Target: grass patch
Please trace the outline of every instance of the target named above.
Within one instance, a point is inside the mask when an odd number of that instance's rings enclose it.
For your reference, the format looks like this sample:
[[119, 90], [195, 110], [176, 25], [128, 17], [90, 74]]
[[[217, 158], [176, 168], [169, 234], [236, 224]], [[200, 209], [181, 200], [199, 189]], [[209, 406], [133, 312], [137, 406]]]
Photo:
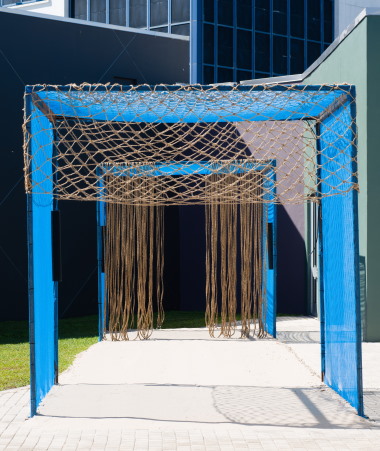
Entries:
[[[6, 322], [0, 322], [0, 390], [8, 389], [28, 385], [29, 383], [29, 362], [28, 321], [8, 321]], [[59, 321], [59, 372], [66, 370], [72, 363], [76, 355], [85, 350], [98, 340], [97, 322], [98, 320], [97, 315], [77, 318], [63, 319]], [[162, 328], [166, 329], [177, 328], [190, 328], [205, 327], [205, 317], [204, 312], [192, 311], [169, 311], [165, 313], [165, 320]]]
[[[6, 322], [0, 322], [0, 390], [2, 390], [24, 386], [29, 384], [29, 354], [28, 331], [28, 321], [8, 321]], [[77, 354], [87, 349], [88, 347], [97, 342], [97, 316], [89, 316], [81, 318], [64, 319], [59, 321], [59, 372], [63, 371], [69, 367]]]

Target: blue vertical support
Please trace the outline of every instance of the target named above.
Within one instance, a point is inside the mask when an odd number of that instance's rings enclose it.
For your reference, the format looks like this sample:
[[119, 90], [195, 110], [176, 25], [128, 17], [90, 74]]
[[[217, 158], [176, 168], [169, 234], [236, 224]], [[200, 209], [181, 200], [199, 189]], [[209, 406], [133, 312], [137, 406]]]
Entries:
[[[53, 143], [54, 137], [52, 124], [49, 120], [39, 109], [33, 101], [31, 93], [26, 98], [26, 113], [31, 119], [29, 126], [30, 140], [29, 145], [30, 165], [30, 172], [32, 191], [27, 197], [28, 244], [28, 284], [30, 339], [30, 372], [31, 416], [35, 415], [39, 405], [55, 382], [57, 370], [57, 282], [53, 282], [52, 239], [52, 212], [55, 207], [53, 196]], [[41, 191], [47, 194], [36, 194]]]
[[[105, 327], [104, 307], [105, 305], [105, 284], [104, 261], [104, 255], [103, 232], [104, 228], [106, 225], [106, 206], [105, 202], [98, 200], [96, 204], [97, 218], [97, 247], [98, 269], [98, 338], [100, 342], [103, 338]], [[97, 170], [99, 193], [100, 200], [102, 198], [104, 187], [102, 167], [98, 167]]]
[[320, 279], [322, 283], [321, 301], [323, 305], [324, 323], [323, 333], [324, 345], [324, 382], [332, 388], [357, 409], [359, 415], [363, 415], [363, 400], [361, 340], [359, 265], [357, 190], [349, 190], [350, 186], [345, 180], [357, 183], [356, 150], [355, 106], [347, 102], [340, 102], [321, 119], [320, 128], [320, 194], [328, 193], [332, 195], [337, 186], [343, 191], [347, 186], [347, 193], [328, 197], [321, 197], [321, 216], [322, 273]]
[[[321, 381], [324, 382], [325, 372], [325, 319], [324, 296], [323, 270], [323, 250], [322, 227], [322, 211], [321, 206], [318, 209], [318, 253], [319, 283], [320, 303], [319, 307], [320, 327], [321, 356]], [[317, 180], [321, 182], [321, 140], [317, 139], [316, 143], [317, 155]], [[319, 137], [321, 132], [320, 124], [316, 123], [316, 136]], [[319, 202], [321, 205], [321, 193], [319, 189], [316, 194]]]
[[[263, 237], [265, 254], [264, 256], [266, 263], [264, 268], [266, 272], [264, 280], [265, 280], [266, 306], [265, 319], [266, 331], [275, 338], [276, 336], [276, 313], [277, 309], [276, 290], [276, 277], [277, 273], [276, 269], [277, 263], [277, 255], [276, 232], [277, 226], [276, 205], [273, 201], [269, 203], [263, 204], [263, 208], [266, 209], [266, 214], [263, 215], [265, 221], [263, 225], [264, 231]], [[274, 200], [275, 196], [275, 172], [274, 168], [277, 162], [273, 161], [271, 163], [272, 168], [265, 174], [266, 179], [264, 183], [265, 191], [269, 194], [265, 194], [267, 200]]]

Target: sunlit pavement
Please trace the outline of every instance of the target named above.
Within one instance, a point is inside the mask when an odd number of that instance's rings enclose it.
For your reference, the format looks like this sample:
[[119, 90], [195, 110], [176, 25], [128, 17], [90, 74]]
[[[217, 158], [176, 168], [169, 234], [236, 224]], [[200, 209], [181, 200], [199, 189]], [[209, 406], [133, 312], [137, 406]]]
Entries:
[[42, 450], [47, 449], [74, 450], [78, 449], [99, 450], [173, 450], [314, 449], [337, 450], [353, 449], [380, 450], [380, 421], [379, 409], [380, 365], [380, 344], [363, 344], [365, 400], [365, 413], [371, 420], [358, 417], [353, 409], [336, 394], [320, 382], [320, 369], [318, 320], [303, 317], [291, 318], [285, 317], [278, 320], [278, 340], [211, 339], [205, 329], [156, 330], [150, 341], [112, 342], [106, 341], [96, 344], [77, 358], [73, 366], [60, 376], [60, 385], [53, 388], [33, 419], [26, 419], [29, 413], [29, 389], [23, 388], [0, 392], [0, 449]]

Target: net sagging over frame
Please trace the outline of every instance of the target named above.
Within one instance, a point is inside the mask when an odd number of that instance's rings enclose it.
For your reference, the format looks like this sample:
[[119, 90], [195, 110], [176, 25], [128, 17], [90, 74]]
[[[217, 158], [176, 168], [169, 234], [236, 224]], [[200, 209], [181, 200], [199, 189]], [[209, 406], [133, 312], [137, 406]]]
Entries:
[[[153, 322], [153, 301], [156, 297], [159, 313], [162, 308], [162, 207], [173, 205], [206, 205], [206, 295], [207, 299], [206, 320], [213, 336], [220, 311], [222, 323], [220, 334], [231, 337], [235, 328], [237, 274], [240, 270], [242, 336], [249, 335], [252, 320], [257, 320], [259, 337], [263, 334], [265, 307], [263, 241], [263, 203], [298, 203], [308, 200], [345, 193], [358, 188], [352, 169], [355, 165], [355, 133], [344, 134], [347, 124], [339, 124], [341, 115], [335, 114], [338, 109], [351, 108], [354, 101], [350, 85], [294, 86], [150, 86], [126, 87], [118, 85], [69, 85], [65, 87], [53, 86], [33, 86], [27, 88], [24, 130], [25, 187], [27, 192], [41, 198], [48, 193], [59, 199], [103, 201], [108, 204], [109, 223], [105, 241], [108, 248], [106, 255], [109, 324], [114, 338], [126, 338], [136, 308], [140, 339], [149, 337]], [[323, 160], [316, 144], [317, 137], [323, 140], [323, 134], [329, 134], [330, 149]], [[318, 127], [327, 115], [330, 119], [328, 127]], [[237, 254], [242, 258], [239, 271], [237, 265]], [[321, 173], [325, 174], [323, 180], [316, 176]]]
[[[339, 134], [340, 116], [333, 113], [340, 107], [350, 108], [354, 100], [349, 85], [295, 86], [266, 85], [262, 86], [149, 86], [125, 87], [118, 85], [69, 85], [65, 87], [53, 86], [32, 86], [27, 88], [26, 97], [30, 97], [34, 106], [33, 121], [48, 118], [53, 128], [48, 139], [43, 124], [35, 135], [31, 127], [31, 111], [25, 110], [25, 185], [27, 193], [44, 194], [54, 185], [54, 197], [58, 199], [99, 200], [138, 205], [175, 205], [215, 203], [267, 202], [266, 178], [261, 178], [261, 190], [251, 191], [250, 173], [256, 171], [261, 162], [276, 161], [275, 197], [270, 196], [270, 201], [277, 203], [301, 203], [319, 190], [322, 182], [326, 188], [321, 195], [325, 197], [358, 189], [351, 171], [355, 139], [351, 141]], [[337, 162], [332, 171], [326, 164], [324, 180], [317, 180], [316, 173], [321, 171], [315, 140], [319, 124], [327, 114], [331, 116], [330, 126], [322, 133], [336, 136], [336, 140], [331, 140], [331, 158]], [[211, 200], [206, 192], [206, 186], [214, 173], [228, 177], [232, 174], [239, 175], [241, 199], [236, 199], [233, 184], [225, 184], [222, 176], [212, 183], [216, 184]], [[102, 189], [102, 178], [108, 175], [124, 175], [122, 186], [111, 193]], [[146, 177], [155, 177], [160, 187], [159, 193], [144, 190], [135, 179], [142, 181]], [[37, 152], [30, 153], [31, 140], [42, 142]], [[45, 152], [50, 140], [54, 142], [55, 150], [51, 156]], [[51, 164], [51, 171], [45, 170]], [[343, 154], [346, 158], [336, 158]]]

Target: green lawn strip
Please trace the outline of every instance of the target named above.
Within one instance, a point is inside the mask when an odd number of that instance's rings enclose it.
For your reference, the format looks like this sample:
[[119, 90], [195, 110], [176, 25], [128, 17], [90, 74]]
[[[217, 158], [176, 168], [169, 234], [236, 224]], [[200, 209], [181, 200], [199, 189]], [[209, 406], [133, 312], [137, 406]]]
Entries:
[[[29, 354], [28, 331], [28, 321], [8, 321], [6, 322], [0, 322], [0, 390], [4, 390], [24, 386], [29, 384]], [[87, 349], [88, 347], [97, 342], [97, 316], [91, 316], [87, 317], [64, 319], [59, 321], [59, 371], [61, 372], [68, 368], [72, 363], [77, 354]]]

